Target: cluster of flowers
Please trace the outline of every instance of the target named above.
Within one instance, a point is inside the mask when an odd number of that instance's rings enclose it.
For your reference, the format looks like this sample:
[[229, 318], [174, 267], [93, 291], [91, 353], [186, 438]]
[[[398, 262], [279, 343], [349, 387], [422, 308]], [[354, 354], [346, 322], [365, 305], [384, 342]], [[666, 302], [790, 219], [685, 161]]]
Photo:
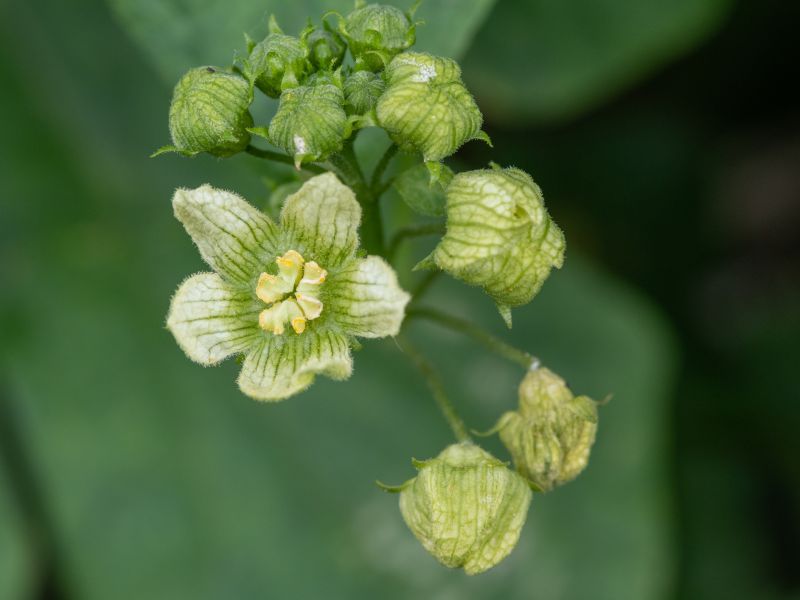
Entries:
[[[565, 238], [546, 210], [541, 191], [528, 174], [515, 168], [482, 170], [453, 174], [440, 162], [469, 140], [484, 139], [481, 113], [462, 80], [456, 61], [408, 50], [415, 42], [414, 10], [405, 13], [391, 6], [360, 3], [334, 26], [308, 26], [297, 38], [283, 33], [273, 18], [268, 36], [258, 44], [248, 40], [248, 56], [229, 69], [207, 66], [191, 69], [176, 85], [168, 118], [173, 145], [160, 149], [190, 156], [203, 152], [225, 158], [247, 149], [254, 134], [285, 152], [298, 168], [335, 158], [358, 128], [380, 126], [401, 150], [418, 154], [445, 197], [446, 234], [419, 267], [438, 269], [488, 292], [510, 327], [512, 308], [531, 301], [553, 268], [563, 265]], [[279, 401], [307, 389], [318, 374], [345, 380], [352, 372], [351, 350], [358, 337], [374, 338], [398, 335], [410, 296], [400, 288], [395, 271], [384, 258], [359, 251], [362, 199], [331, 172], [311, 177], [284, 201], [278, 223], [235, 194], [205, 186], [192, 190], [179, 189], [172, 200], [175, 213], [214, 272], [196, 274], [184, 281], [173, 298], [166, 324], [187, 356], [204, 365], [214, 365], [232, 355], [244, 356], [238, 383], [243, 393], [260, 400]], [[515, 471], [467, 439], [448, 447], [437, 458], [416, 463], [417, 477], [391, 490], [400, 493], [400, 510], [411, 531], [441, 563], [474, 574], [493, 567], [514, 548], [524, 523], [533, 490], [545, 492], [574, 478], [587, 464], [598, 421], [595, 403], [585, 396], [574, 397], [562, 379], [537, 363], [528, 371], [519, 389], [519, 409], [502, 416], [495, 428], [514, 459]], [[280, 102], [269, 126], [256, 126], [249, 110], [256, 89]]]

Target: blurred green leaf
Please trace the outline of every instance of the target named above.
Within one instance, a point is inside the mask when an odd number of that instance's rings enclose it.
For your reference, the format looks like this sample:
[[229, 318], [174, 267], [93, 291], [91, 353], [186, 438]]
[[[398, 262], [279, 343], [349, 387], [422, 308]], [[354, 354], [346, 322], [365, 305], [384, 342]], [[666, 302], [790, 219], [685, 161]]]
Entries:
[[[16, 323], [13, 352], [2, 354], [2, 370], [14, 408], [14, 426], [29, 448], [44, 506], [51, 520], [67, 597], [91, 599], [256, 598], [528, 598], [614, 600], [666, 597], [672, 573], [664, 426], [672, 357], [669, 336], [656, 312], [636, 294], [572, 257], [530, 306], [517, 312], [513, 338], [570, 380], [575, 390], [599, 397], [612, 390], [616, 398], [601, 412], [601, 428], [592, 464], [576, 482], [548, 496], [536, 497], [521, 545], [507, 562], [485, 576], [470, 579], [439, 566], [416, 542], [401, 521], [396, 498], [379, 492], [372, 480], [402, 481], [412, 474], [409, 458], [434, 456], [451, 439], [423, 385], [393, 342], [369, 343], [356, 356], [356, 374], [349, 383], [318, 382], [309, 393], [277, 405], [257, 404], [236, 391], [234, 362], [204, 370], [186, 359], [162, 326], [170, 295], [184, 275], [204, 268], [191, 242], [171, 215], [168, 199], [172, 187], [211, 181], [247, 193], [259, 180], [228, 169], [240, 161], [145, 159], [146, 143], [161, 124], [151, 92], [159, 85], [138, 65], [107, 23], [93, 29], [92, 44], [64, 45], [56, 56], [33, 43], [50, 38], [71, 18], [69, 7], [53, 3], [45, 36], [40, 21], [28, 19], [16, 28], [32, 41], [17, 39], [13, 59], [37, 59], [37, 72], [59, 84], [59, 103], [40, 104], [33, 93], [16, 107], [7, 140], [17, 151], [0, 168], [15, 195], [0, 198], [4, 228], [16, 235], [1, 246], [12, 296], [3, 305]], [[456, 337], [419, 323], [412, 332], [443, 370], [448, 386], [473, 427], [485, 429], [515, 401], [515, 387], [523, 374]], [[450, 282], [434, 290], [429, 302], [489, 324], [506, 336], [491, 304], [477, 291]], [[103, 42], [112, 59], [87, 63], [97, 71], [77, 68]], [[126, 75], [107, 90], [109, 72], [122, 66]], [[86, 123], [77, 154], [69, 134]], [[60, 121], [65, 101], [74, 122]], [[488, 441], [493, 451], [505, 456], [494, 439]], [[105, 93], [114, 101], [96, 102]]]
[[443, 216], [446, 200], [444, 191], [438, 182], [431, 182], [431, 175], [425, 164], [419, 164], [399, 174], [393, 184], [393, 187], [405, 203], [414, 211], [427, 216]]
[[493, 121], [519, 125], [521, 121], [547, 121], [573, 117], [595, 106], [627, 88], [671, 60], [686, 53], [718, 28], [732, 5], [729, 0], [561, 0], [509, 0], [499, 3], [475, 39], [465, 60], [464, 68], [467, 82], [476, 94], [483, 110]]
[[[194, 66], [205, 64], [225, 65], [231, 62], [235, 51], [244, 52], [244, 31], [256, 39], [266, 35], [267, 16], [274, 13], [286, 33], [297, 34], [310, 17], [317, 22], [327, 11], [338, 11], [345, 15], [353, 8], [354, 3], [350, 0], [266, 0], [259, 2], [247, 0], [107, 0], [119, 18], [120, 22], [138, 43], [169, 82], [174, 82], [184, 72]], [[465, 51], [470, 39], [493, 5], [494, 0], [472, 0], [466, 3], [455, 0], [426, 0], [415, 16], [426, 24], [418, 28], [418, 48], [446, 56], [458, 56]], [[410, 8], [411, 0], [395, 3], [402, 9]]]
[[[12, 493], [12, 483], [0, 456], [0, 533], [0, 591], [0, 597], [9, 600], [20, 600], [31, 597], [33, 586], [33, 550], [22, 517], [21, 511], [16, 499]], [[0, 398], [0, 402], [8, 401]]]

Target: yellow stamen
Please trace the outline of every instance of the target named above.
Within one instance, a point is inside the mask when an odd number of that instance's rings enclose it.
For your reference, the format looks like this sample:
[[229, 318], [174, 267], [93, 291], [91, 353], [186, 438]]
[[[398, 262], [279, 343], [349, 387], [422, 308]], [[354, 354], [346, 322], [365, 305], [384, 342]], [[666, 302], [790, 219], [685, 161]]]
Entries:
[[295, 317], [291, 322], [292, 327], [297, 334], [302, 334], [306, 327], [306, 319], [303, 317]]

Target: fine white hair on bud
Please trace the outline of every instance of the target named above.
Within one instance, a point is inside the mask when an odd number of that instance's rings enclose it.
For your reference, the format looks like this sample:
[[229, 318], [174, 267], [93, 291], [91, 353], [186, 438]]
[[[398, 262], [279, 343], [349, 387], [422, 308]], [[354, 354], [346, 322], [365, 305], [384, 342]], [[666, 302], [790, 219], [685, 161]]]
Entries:
[[172, 151], [191, 156], [204, 152], [220, 157], [228, 157], [245, 149], [251, 139], [248, 130], [254, 124], [249, 109], [252, 99], [252, 93], [246, 80], [239, 75], [210, 65], [189, 70], [179, 81], [174, 90], [169, 115], [169, 127], [173, 144], [160, 149], [155, 154]]
[[495, 457], [471, 442], [450, 445], [435, 458], [417, 463], [418, 475], [393, 491], [400, 490], [400, 509], [405, 522], [426, 550], [445, 566], [452, 568], [462, 568], [469, 575], [479, 574], [491, 568], [508, 556], [516, 545], [525, 522], [532, 494], [527, 482]]
[[381, 71], [399, 53], [411, 47], [416, 42], [416, 24], [412, 22], [412, 15], [404, 13], [392, 5], [368, 4], [356, 7], [346, 18], [340, 20], [339, 31], [347, 41], [351, 52], [356, 60], [356, 70]]
[[553, 267], [562, 267], [566, 243], [563, 234], [547, 212], [541, 191], [530, 176], [517, 168], [472, 171], [456, 174], [446, 190], [447, 231], [433, 253], [421, 263], [421, 267], [433, 265], [470, 284], [482, 287], [502, 309], [526, 304], [536, 295]]
[[502, 415], [495, 428], [504, 444], [512, 455], [517, 470], [543, 491], [548, 491], [574, 479], [586, 468], [597, 431], [598, 415], [595, 401], [586, 396], [574, 396], [562, 378], [544, 367], [529, 370], [519, 387], [519, 409]]
[[272, 31], [266, 38], [257, 44], [250, 45], [248, 58], [243, 61], [243, 73], [248, 80], [254, 84], [266, 95], [273, 98], [279, 98], [282, 91], [298, 86], [303, 79], [311, 70], [308, 46], [299, 39], [282, 33], [278, 31]]
[[404, 148], [420, 152], [425, 161], [439, 161], [454, 153], [462, 145], [471, 139], [486, 139], [481, 130], [483, 117], [472, 96], [462, 82], [460, 68], [455, 61], [422, 53], [406, 52], [395, 57], [385, 70], [387, 86], [377, 105], [377, 116], [380, 124], [398, 145]]
[[340, 150], [347, 133], [348, 121], [344, 106], [344, 96], [342, 90], [335, 85], [324, 83], [317, 83], [286, 90], [281, 94], [279, 107], [266, 132], [263, 128], [252, 129], [254, 133], [268, 138], [270, 142], [284, 150], [293, 157], [297, 167], [305, 162], [322, 161]]

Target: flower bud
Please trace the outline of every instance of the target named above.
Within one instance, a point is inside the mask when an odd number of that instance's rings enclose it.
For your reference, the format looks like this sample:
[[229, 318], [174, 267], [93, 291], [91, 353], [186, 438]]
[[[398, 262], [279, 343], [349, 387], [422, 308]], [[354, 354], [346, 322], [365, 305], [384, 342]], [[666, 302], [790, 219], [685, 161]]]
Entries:
[[[341, 149], [343, 141], [347, 135], [348, 119], [343, 107], [344, 99], [342, 90], [335, 85], [324, 83], [313, 85], [307, 85], [284, 91], [281, 96], [278, 110], [271, 122], [266, 136], [272, 144], [281, 148], [294, 157], [296, 166], [302, 163], [323, 160]], [[254, 130], [254, 132], [264, 135], [263, 130]]]
[[461, 70], [457, 63], [451, 59], [435, 57], [428, 54], [407, 52], [397, 56], [388, 66], [385, 73], [387, 88], [377, 104], [378, 122], [401, 148], [421, 152], [425, 161], [439, 161], [454, 153], [460, 146], [472, 139], [489, 139], [481, 130], [483, 120], [481, 112], [461, 79]]
[[565, 244], [564, 235], [550, 217], [545, 207], [541, 191], [529, 175], [516, 168], [500, 169], [461, 172], [453, 178], [446, 191], [447, 232], [433, 253], [418, 266], [425, 267], [432, 263], [464, 282], [483, 287], [503, 311], [510, 313], [510, 307], [522, 305], [530, 301], [539, 290], [553, 267], [562, 267]]
[[382, 71], [393, 57], [412, 46], [415, 42], [416, 25], [412, 21], [413, 13], [405, 14], [397, 8], [389, 5], [357, 3], [356, 9], [340, 22], [340, 31], [348, 42], [351, 52], [356, 60], [356, 70]]
[[532, 493], [527, 482], [503, 463], [476, 445], [468, 442], [450, 445], [436, 458], [415, 464], [419, 471], [417, 476], [402, 486], [400, 497], [400, 509], [405, 522], [427, 551], [444, 565], [453, 568], [463, 568], [468, 575], [481, 573], [501, 562], [515, 547], [526, 519]]
[[243, 74], [266, 95], [273, 98], [278, 98], [282, 91], [298, 86], [305, 75], [311, 68], [308, 58], [308, 50], [301, 40], [282, 33], [273, 17], [270, 21], [270, 32], [264, 40], [257, 44], [248, 41], [249, 56], [243, 63]]
[[349, 76], [344, 83], [344, 92], [347, 105], [352, 114], [363, 115], [373, 110], [385, 88], [385, 84], [383, 80], [379, 75], [366, 71], [357, 71]]
[[249, 109], [252, 99], [252, 93], [246, 80], [239, 75], [221, 70], [215, 67], [207, 66], [192, 69], [183, 76], [175, 87], [169, 113], [169, 126], [173, 145], [160, 149], [154, 155], [169, 151], [176, 151], [189, 157], [205, 151], [219, 157], [227, 157], [245, 149], [251, 139], [247, 129], [254, 124]]
[[502, 415], [495, 428], [504, 444], [512, 455], [517, 470], [543, 491], [548, 491], [573, 479], [586, 467], [595, 438], [598, 419], [596, 403], [586, 396], [574, 396], [562, 378], [545, 368], [538, 368], [528, 372], [519, 388], [519, 410]]
[[302, 36], [302, 40], [308, 50], [308, 59], [315, 69], [331, 70], [342, 64], [347, 47], [342, 38], [335, 32], [331, 30], [326, 22], [322, 28], [318, 27], [311, 28], [305, 31]]

